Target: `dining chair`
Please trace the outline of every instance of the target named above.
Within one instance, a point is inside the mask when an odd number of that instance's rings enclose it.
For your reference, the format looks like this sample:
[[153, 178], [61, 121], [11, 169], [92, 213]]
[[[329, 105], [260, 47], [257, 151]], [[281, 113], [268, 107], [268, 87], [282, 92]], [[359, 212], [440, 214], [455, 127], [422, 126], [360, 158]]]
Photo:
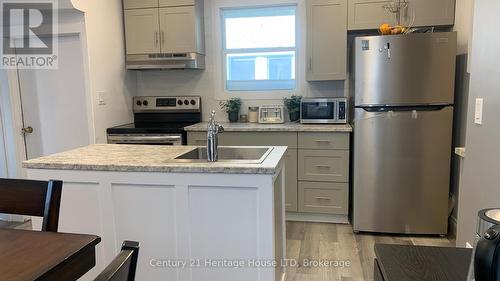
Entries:
[[139, 242], [129, 241], [124, 241], [122, 245], [121, 251], [118, 255], [102, 272], [102, 273], [95, 278], [94, 281], [135, 281], [135, 276], [139, 250]]
[[52, 180], [48, 181], [21, 180], [17, 179], [4, 179], [0, 178], [0, 213], [8, 214], [43, 217], [43, 221], [41, 231], [58, 232], [59, 213], [63, 181]]

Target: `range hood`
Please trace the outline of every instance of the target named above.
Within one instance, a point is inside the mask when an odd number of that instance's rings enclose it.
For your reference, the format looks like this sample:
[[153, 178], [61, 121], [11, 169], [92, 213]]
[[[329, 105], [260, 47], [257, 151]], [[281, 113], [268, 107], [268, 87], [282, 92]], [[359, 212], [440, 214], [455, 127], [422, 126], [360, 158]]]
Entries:
[[159, 53], [161, 54], [151, 54], [131, 55], [127, 55], [126, 60], [126, 68], [130, 70], [167, 69], [205, 69], [205, 56], [197, 53], [173, 53], [165, 54]]

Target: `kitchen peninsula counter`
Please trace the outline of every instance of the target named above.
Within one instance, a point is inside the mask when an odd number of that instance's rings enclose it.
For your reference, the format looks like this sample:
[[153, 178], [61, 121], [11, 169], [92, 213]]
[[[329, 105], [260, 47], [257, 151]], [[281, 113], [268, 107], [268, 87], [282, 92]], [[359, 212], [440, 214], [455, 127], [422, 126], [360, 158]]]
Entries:
[[97, 144], [27, 161], [23, 163], [23, 168], [37, 169], [75, 170], [96, 171], [137, 172], [213, 173], [240, 174], [275, 174], [279, 166], [279, 164], [287, 148], [280, 146], [273, 147], [271, 152], [262, 163], [257, 164], [241, 163], [221, 162], [182, 163], [173, 159], [196, 148], [195, 146], [171, 146], [137, 145]]
[[[284, 183], [285, 165], [282, 158], [288, 148], [276, 145], [256, 162], [236, 163], [232, 160], [210, 163], [195, 158], [194, 163], [177, 161], [173, 158], [198, 148], [193, 146], [93, 145], [24, 162], [28, 178], [35, 180], [63, 180], [63, 187], [59, 219], [59, 232], [91, 234], [101, 236], [102, 242], [96, 250], [96, 266], [79, 280], [92, 281], [118, 253], [123, 240], [140, 241], [140, 252], [136, 279], [151, 281], [176, 280], [182, 281], [199, 280], [231, 281], [236, 280], [251, 281], [256, 280], [267, 281], [284, 280], [284, 271], [280, 264], [275, 267], [255, 267], [247, 264], [241, 268], [207, 265], [209, 261], [278, 261], [285, 256]], [[39, 229], [42, 221], [38, 218], [32, 218], [34, 229]]]

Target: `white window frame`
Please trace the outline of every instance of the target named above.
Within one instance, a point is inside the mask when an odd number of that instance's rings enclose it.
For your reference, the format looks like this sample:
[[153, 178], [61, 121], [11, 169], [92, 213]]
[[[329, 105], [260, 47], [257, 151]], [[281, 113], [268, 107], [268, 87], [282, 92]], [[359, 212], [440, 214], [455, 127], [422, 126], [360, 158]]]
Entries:
[[[227, 78], [229, 74], [228, 71], [228, 55], [248, 54], [249, 55], [257, 53], [266, 53], [289, 52], [295, 52], [294, 63], [292, 70], [294, 73], [295, 79], [293, 79], [293, 83], [294, 87], [290, 89], [267, 89], [264, 91], [295, 91], [297, 86], [296, 75], [296, 60], [297, 53], [296, 48], [297, 42], [297, 24], [295, 24], [295, 43], [293, 47], [274, 47], [254, 48], [250, 48], [228, 49], [225, 43], [227, 43], [227, 38], [225, 33], [224, 16], [224, 11], [240, 11], [248, 9], [254, 9], [255, 7], [242, 7], [227, 9], [221, 11], [221, 31], [222, 51], [224, 78], [224, 86], [226, 91], [235, 92], [243, 92], [247, 91], [255, 92], [260, 90], [252, 89], [245, 90], [243, 89], [228, 90], [230, 81]], [[234, 83], [243, 88], [247, 87], [250, 88], [257, 86], [258, 87], [275, 87], [280, 83], [272, 80], [254, 80], [252, 81], [246, 81], [244, 82], [240, 81]], [[271, 9], [276, 8], [293, 8], [295, 13], [295, 22], [297, 18], [297, 4], [291, 5], [283, 5], [261, 6], [257, 8]]]
[[[213, 53], [214, 61], [214, 88], [216, 100], [226, 100], [230, 98], [237, 97], [246, 100], [276, 100], [293, 95], [297, 95], [305, 93], [305, 54], [303, 50], [305, 50], [305, 4], [304, 0], [259, 0], [255, 1], [247, 0], [214, 0], [212, 4], [212, 15], [214, 26], [214, 49]], [[277, 90], [255, 91], [228, 91], [225, 86], [226, 80], [226, 63], [223, 49], [222, 20], [222, 11], [225, 9], [250, 8], [257, 8], [277, 6], [293, 6], [296, 5], [296, 20], [295, 65], [295, 74], [296, 86], [294, 90]]]

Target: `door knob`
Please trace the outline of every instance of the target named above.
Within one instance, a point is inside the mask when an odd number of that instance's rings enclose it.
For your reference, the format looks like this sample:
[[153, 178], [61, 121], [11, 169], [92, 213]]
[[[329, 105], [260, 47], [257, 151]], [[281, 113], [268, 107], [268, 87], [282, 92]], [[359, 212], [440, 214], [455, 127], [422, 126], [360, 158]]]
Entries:
[[25, 134], [29, 134], [33, 133], [34, 129], [30, 126], [24, 128], [22, 128], [22, 132]]

